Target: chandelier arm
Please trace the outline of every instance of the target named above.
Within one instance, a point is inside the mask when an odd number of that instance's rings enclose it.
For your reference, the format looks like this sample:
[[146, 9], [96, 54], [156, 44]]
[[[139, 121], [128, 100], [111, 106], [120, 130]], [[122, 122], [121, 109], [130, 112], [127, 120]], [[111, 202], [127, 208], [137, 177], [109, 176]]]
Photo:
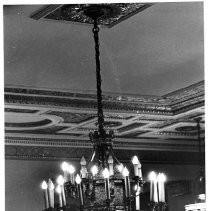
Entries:
[[97, 18], [94, 18], [94, 25], [93, 30], [92, 30], [94, 35], [95, 49], [95, 55], [96, 67], [96, 71], [97, 89], [97, 97], [98, 115], [98, 126], [100, 135], [104, 136], [102, 135], [105, 133], [104, 128], [104, 117], [103, 113], [102, 98], [101, 81], [102, 81], [101, 77], [100, 68], [100, 59], [99, 42], [99, 35], [98, 37], [99, 28], [97, 22]]
[[122, 164], [121, 163], [114, 154], [112, 147], [111, 147], [110, 151], [112, 156], [113, 156], [113, 157], [117, 162], [118, 164]]
[[91, 155], [88, 161], [87, 162], [87, 166], [89, 166], [89, 165], [93, 160], [96, 154], [96, 148], [94, 147], [92, 151]]

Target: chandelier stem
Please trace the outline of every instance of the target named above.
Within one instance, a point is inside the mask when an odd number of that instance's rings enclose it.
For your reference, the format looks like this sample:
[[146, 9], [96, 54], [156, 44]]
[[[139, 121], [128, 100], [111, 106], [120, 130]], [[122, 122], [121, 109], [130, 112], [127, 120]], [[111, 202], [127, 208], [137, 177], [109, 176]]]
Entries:
[[100, 68], [100, 59], [99, 42], [99, 35], [98, 37], [99, 28], [97, 22], [97, 18], [94, 18], [94, 26], [92, 32], [93, 30], [95, 45], [95, 55], [96, 67], [96, 71], [97, 89], [97, 96], [98, 114], [98, 127], [100, 135], [101, 137], [105, 133], [104, 128], [104, 117], [103, 113], [102, 98], [101, 81], [102, 81], [101, 77]]

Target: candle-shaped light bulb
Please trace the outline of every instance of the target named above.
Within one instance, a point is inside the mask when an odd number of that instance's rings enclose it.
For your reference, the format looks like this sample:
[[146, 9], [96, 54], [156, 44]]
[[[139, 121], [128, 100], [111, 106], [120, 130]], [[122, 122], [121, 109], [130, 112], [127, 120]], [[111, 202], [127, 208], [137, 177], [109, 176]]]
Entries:
[[109, 155], [108, 160], [109, 165], [111, 162], [113, 165], [113, 159], [112, 155]]
[[61, 193], [61, 189], [60, 185], [57, 185], [56, 190], [56, 192], [60, 194]]
[[157, 179], [158, 181], [165, 182], [166, 181], [166, 177], [165, 174], [161, 173], [159, 173]]
[[110, 176], [114, 174], [113, 167], [113, 163], [114, 161], [112, 155], [109, 155], [108, 160], [109, 168]]
[[49, 190], [54, 190], [54, 185], [52, 181], [51, 180], [50, 178], [48, 181], [48, 186]]
[[139, 176], [138, 173], [138, 167], [139, 161], [137, 157], [138, 156], [134, 156], [132, 160], [132, 162], [134, 166], [134, 174], [135, 176]]
[[75, 167], [73, 165], [69, 165], [68, 167], [68, 171], [71, 175], [72, 174], [75, 172]]
[[86, 161], [84, 157], [82, 157], [80, 162], [81, 166], [81, 170], [80, 170], [82, 178], [87, 178], [87, 172], [88, 174], [86, 166]]
[[83, 205], [84, 203], [83, 194], [82, 187], [82, 183], [81, 185], [82, 180], [80, 176], [78, 175], [80, 174], [77, 174], [75, 180], [77, 184], [78, 188], [79, 196], [80, 200], [80, 204]]
[[45, 204], [45, 208], [49, 208], [49, 202], [48, 195], [48, 191], [47, 190], [48, 186], [46, 182], [47, 181], [43, 181], [41, 185], [42, 190], [43, 188], [44, 194]]
[[159, 200], [161, 202], [165, 202], [165, 189], [164, 182], [166, 181], [166, 177], [163, 173], [159, 173], [157, 177], [158, 188]]
[[70, 175], [70, 180], [73, 185], [75, 180], [74, 174], [75, 172], [75, 167], [74, 166], [70, 164], [68, 168], [68, 171]]
[[41, 187], [44, 191], [45, 190], [48, 188], [46, 181], [44, 180], [41, 185]]
[[49, 204], [51, 208], [54, 208], [54, 185], [52, 181], [51, 180], [50, 178], [48, 181], [48, 188], [49, 200]]
[[68, 166], [69, 166], [67, 162], [63, 162], [61, 165], [61, 169], [64, 171], [68, 171]]
[[56, 180], [59, 185], [63, 185], [65, 181], [64, 180], [63, 176], [61, 175], [59, 175], [57, 179], [58, 180]]
[[127, 168], [125, 166], [122, 172], [123, 176], [125, 177], [129, 176], [129, 172]]
[[150, 201], [157, 202], [158, 202], [157, 182], [157, 176], [155, 172], [153, 171], [149, 174], [150, 186]]
[[139, 161], [138, 166], [138, 175], [141, 179], [142, 177], [142, 172], [141, 167], [141, 163]]
[[66, 203], [66, 200], [64, 188], [64, 183], [65, 183], [64, 179], [62, 175], [59, 175], [56, 181], [58, 182], [56, 183], [58, 183], [61, 190], [61, 204], [60, 201], [60, 194], [59, 197], [59, 201], [61, 207], [62, 205], [62, 197], [63, 199], [63, 203], [65, 207]]
[[149, 176], [149, 180], [152, 181], [156, 180], [157, 176], [155, 172], [153, 171], [151, 172], [150, 172]]
[[67, 183], [68, 179], [68, 170], [69, 164], [67, 162], [63, 162], [61, 165], [61, 169], [63, 170], [64, 174], [64, 179]]
[[93, 177], [98, 173], [98, 169], [96, 165], [94, 165], [91, 169], [91, 171], [93, 175]]
[[80, 174], [77, 174], [75, 180], [77, 184], [80, 184], [81, 182], [82, 181], [80, 176], [78, 175]]
[[137, 165], [139, 162], [138, 157], [136, 156], [134, 156], [132, 160], [133, 165]]
[[117, 168], [120, 173], [123, 171], [124, 167], [122, 163], [118, 165]]
[[103, 171], [103, 177], [106, 179], [108, 179], [110, 175], [109, 171], [106, 167]]
[[102, 173], [105, 180], [105, 190], [108, 201], [110, 198], [110, 190], [109, 179], [110, 173], [108, 169], [109, 168], [105, 168]]
[[59, 201], [59, 207], [62, 207], [63, 206], [62, 201], [62, 193], [61, 195], [62, 192], [61, 187], [59, 184], [56, 188], [56, 192], [58, 193]]
[[126, 198], [129, 197], [130, 197], [130, 185], [129, 176], [129, 172], [127, 168], [125, 167], [124, 166], [122, 173], [125, 178], [124, 180], [125, 182], [125, 194]]
[[80, 161], [80, 163], [83, 167], [84, 166], [86, 165], [86, 161], [84, 157], [85, 156], [83, 156]]

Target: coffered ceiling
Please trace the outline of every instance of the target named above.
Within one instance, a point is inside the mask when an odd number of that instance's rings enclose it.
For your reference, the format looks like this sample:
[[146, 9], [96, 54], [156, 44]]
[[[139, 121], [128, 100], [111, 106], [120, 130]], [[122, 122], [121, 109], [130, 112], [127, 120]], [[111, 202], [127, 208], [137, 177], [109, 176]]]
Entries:
[[[199, 2], [190, 2], [186, 3], [157, 3], [111, 28], [100, 28], [102, 82], [105, 119], [105, 128], [114, 130], [116, 138], [114, 146], [121, 159], [127, 160], [131, 151], [137, 151], [145, 161], [176, 162], [194, 162], [197, 158], [198, 145], [195, 118], [201, 117], [201, 137], [204, 138], [204, 90], [203, 53], [203, 5]], [[90, 131], [97, 129], [94, 51], [91, 26], [33, 19], [30, 16], [48, 5], [23, 5], [21, 6], [4, 6], [4, 47], [5, 69], [5, 108], [6, 154], [7, 158], [36, 159], [48, 159], [77, 158], [84, 153], [89, 154], [91, 145], [88, 141], [88, 135]]]

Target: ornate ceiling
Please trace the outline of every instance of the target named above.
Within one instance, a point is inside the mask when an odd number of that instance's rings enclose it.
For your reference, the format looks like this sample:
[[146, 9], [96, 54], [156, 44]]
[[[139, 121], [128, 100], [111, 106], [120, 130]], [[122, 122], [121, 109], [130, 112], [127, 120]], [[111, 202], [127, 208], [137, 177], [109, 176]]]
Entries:
[[[96, 102], [96, 96], [92, 94], [88, 94], [52, 91], [32, 89], [5, 87], [5, 119], [6, 141], [6, 153], [8, 157], [48, 158], [57, 156], [45, 148], [51, 148], [55, 150], [58, 147], [62, 149], [71, 148], [77, 148], [80, 152], [86, 148], [90, 151], [91, 145], [89, 141], [89, 132], [97, 129]], [[161, 97], [121, 95], [104, 95], [105, 128], [114, 130], [116, 138], [114, 143], [114, 147], [119, 150], [157, 151], [180, 152], [197, 152], [198, 148], [197, 133], [197, 128], [194, 118], [202, 117], [201, 126], [201, 136], [204, 137], [204, 81], [192, 85]], [[70, 155], [68, 149], [66, 154], [59, 153], [59, 156], [76, 157], [75, 152]], [[22, 151], [18, 151], [18, 146], [25, 146], [26, 148], [21, 148]], [[26, 147], [33, 147], [37, 150], [37, 154], [30, 148]]]
[[[204, 140], [204, 84], [203, 61], [203, 34], [202, 3], [190, 3], [167, 3], [155, 4], [139, 13], [109, 29], [101, 29], [100, 39], [101, 47], [103, 102], [106, 128], [114, 130], [116, 138], [114, 144], [117, 157], [122, 160], [128, 160], [135, 152], [143, 162], [178, 163], [195, 163], [198, 159], [198, 144], [195, 118], [201, 117], [201, 136]], [[4, 13], [5, 103], [5, 151], [7, 159], [78, 159], [84, 154], [88, 156], [91, 152], [91, 145], [88, 135], [90, 131], [97, 129], [95, 83], [93, 41], [90, 27], [86, 27], [76, 24], [56, 23], [52, 21], [34, 20], [30, 16], [47, 5], [22, 5], [18, 6], [4, 6]]]

